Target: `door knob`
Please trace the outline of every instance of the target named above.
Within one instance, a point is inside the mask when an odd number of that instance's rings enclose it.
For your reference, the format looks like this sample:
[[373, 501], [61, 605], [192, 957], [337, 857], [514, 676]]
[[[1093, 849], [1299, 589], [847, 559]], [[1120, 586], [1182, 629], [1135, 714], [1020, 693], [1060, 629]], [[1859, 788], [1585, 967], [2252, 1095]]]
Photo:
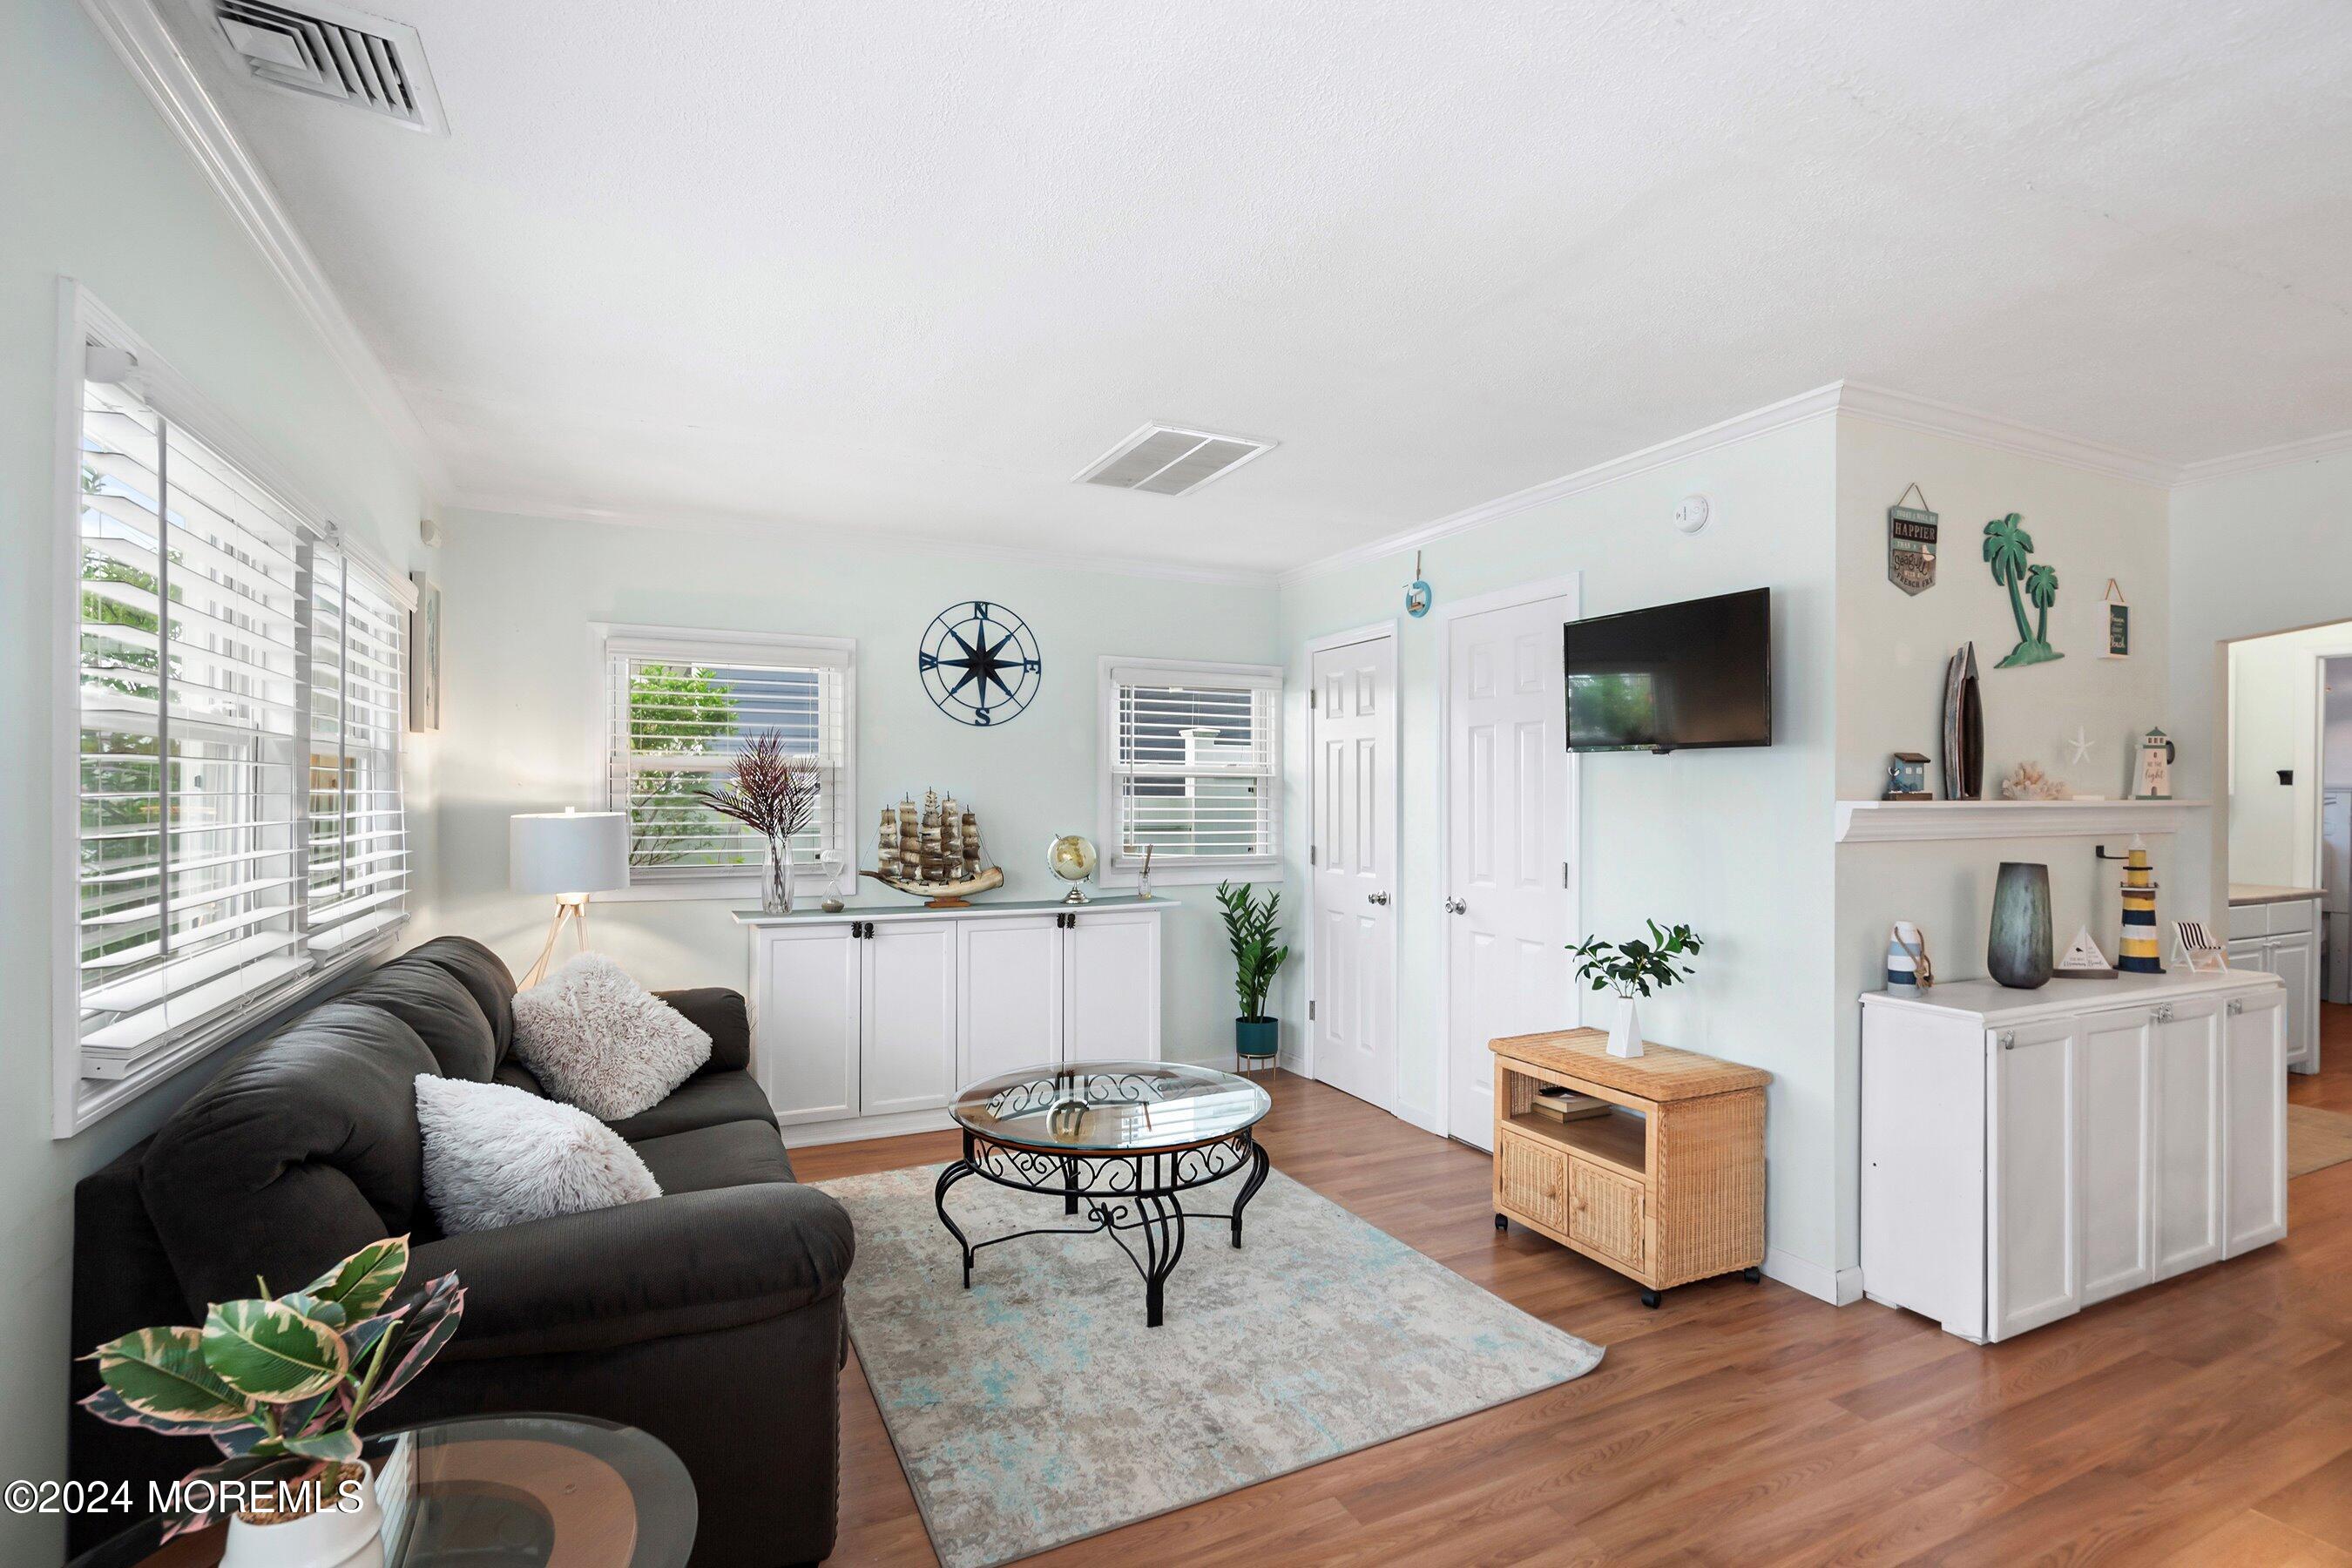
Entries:
[[1466, 902], [1458, 897], [1449, 897], [1445, 900], [1444, 906], [1447, 912], [1457, 915], [1466, 912]]
[[1370, 892], [1367, 894], [1368, 901], [1373, 905], [1385, 906], [1390, 903], [1390, 894], [1384, 890]]

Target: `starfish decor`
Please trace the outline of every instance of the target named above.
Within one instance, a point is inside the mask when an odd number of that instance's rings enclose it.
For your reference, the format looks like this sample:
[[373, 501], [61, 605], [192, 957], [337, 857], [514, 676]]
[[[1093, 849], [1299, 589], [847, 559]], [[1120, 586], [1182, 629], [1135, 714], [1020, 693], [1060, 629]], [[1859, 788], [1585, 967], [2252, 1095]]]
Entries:
[[2078, 725], [2077, 735], [2066, 743], [2073, 749], [2072, 762], [2076, 764], [2084, 763], [2089, 760], [2089, 754], [2095, 742], [2088, 738], [2083, 726]]

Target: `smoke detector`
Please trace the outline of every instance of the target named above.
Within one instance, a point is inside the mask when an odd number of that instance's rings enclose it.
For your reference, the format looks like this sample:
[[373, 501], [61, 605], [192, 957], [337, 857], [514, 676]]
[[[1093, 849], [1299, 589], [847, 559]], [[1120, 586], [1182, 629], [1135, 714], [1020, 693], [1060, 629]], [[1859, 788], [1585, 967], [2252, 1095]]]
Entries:
[[326, 0], [301, 0], [299, 5], [276, 4], [269, 0], [191, 0], [233, 70], [263, 87], [341, 102], [427, 133], [446, 133], [446, 121], [415, 27]]
[[1153, 423], [1145, 425], [1078, 474], [1075, 481], [1171, 496], [1186, 494], [1273, 448], [1275, 442]]

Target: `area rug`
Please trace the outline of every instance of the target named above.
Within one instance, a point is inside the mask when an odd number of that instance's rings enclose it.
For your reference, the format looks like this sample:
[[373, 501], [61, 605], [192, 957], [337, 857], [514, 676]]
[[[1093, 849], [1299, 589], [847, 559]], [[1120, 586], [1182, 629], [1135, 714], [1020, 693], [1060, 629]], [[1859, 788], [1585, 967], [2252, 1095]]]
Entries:
[[[961, 1289], [960, 1255], [934, 1212], [935, 1165], [821, 1183], [854, 1216], [858, 1253], [845, 1289], [850, 1332], [939, 1556], [947, 1568], [984, 1568], [1172, 1510], [1559, 1384], [1597, 1366], [1602, 1349], [1535, 1319], [1276, 1172], [1245, 1210], [1245, 1247], [1234, 1250], [1223, 1222], [1194, 1221], [1167, 1289], [1164, 1326], [1146, 1329], [1142, 1279], [1105, 1235], [1028, 1237], [980, 1251], [971, 1290]], [[974, 1241], [1015, 1229], [1068, 1224], [1055, 1197], [1013, 1192], [974, 1177], [951, 1191], [948, 1208]], [[1187, 1210], [1228, 1212], [1236, 1179], [1187, 1194]]]
[[2352, 1161], [2352, 1115], [2305, 1106], [2290, 1104], [2288, 1108], [2288, 1176], [2299, 1176], [2347, 1161]]

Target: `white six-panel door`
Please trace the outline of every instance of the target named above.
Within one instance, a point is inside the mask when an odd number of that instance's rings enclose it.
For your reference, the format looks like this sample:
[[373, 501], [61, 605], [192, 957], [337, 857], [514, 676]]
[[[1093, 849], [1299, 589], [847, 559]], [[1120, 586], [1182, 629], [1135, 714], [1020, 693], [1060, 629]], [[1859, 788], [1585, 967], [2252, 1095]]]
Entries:
[[1395, 1027], [1395, 865], [1397, 827], [1394, 773], [1396, 668], [1394, 637], [1383, 636], [1341, 647], [1316, 650], [1310, 657], [1312, 944], [1312, 1066], [1316, 1078], [1383, 1109], [1394, 1110], [1397, 1078]]
[[1569, 768], [1563, 729], [1562, 627], [1572, 612], [1564, 595], [1458, 616], [1447, 626], [1445, 737], [1448, 1132], [1480, 1148], [1491, 1147], [1494, 1074], [1488, 1043], [1493, 1037], [1570, 1026], [1576, 1018], [1565, 949], [1570, 934]]

